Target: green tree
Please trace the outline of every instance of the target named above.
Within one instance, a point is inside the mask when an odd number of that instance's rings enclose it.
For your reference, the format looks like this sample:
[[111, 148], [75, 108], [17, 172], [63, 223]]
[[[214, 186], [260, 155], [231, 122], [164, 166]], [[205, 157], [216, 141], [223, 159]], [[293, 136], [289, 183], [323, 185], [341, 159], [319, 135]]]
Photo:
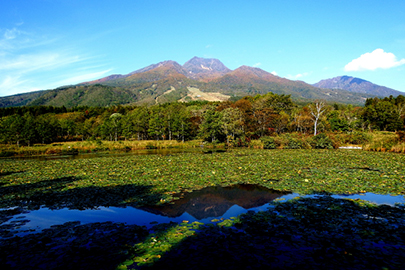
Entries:
[[166, 123], [165, 119], [164, 112], [160, 106], [154, 106], [151, 108], [151, 112], [149, 120], [149, 126], [148, 131], [150, 136], [155, 137], [157, 141], [160, 138], [164, 139]]
[[18, 147], [23, 137], [23, 131], [25, 122], [23, 117], [17, 114], [16, 114], [11, 115], [6, 117], [3, 117], [1, 123], [0, 121], [1, 127], [1, 133], [2, 137], [1, 138], [3, 142], [14, 143], [16, 143]]
[[129, 120], [133, 128], [132, 132], [136, 135], [138, 140], [144, 140], [148, 138], [149, 123], [150, 117], [150, 111], [148, 107], [147, 106], [143, 106], [136, 108], [128, 113]]
[[100, 134], [101, 138], [106, 139], [106, 138], [111, 141], [113, 140], [114, 128], [112, 121], [111, 117], [110, 119], [111, 113], [107, 111], [106, 111], [100, 116], [100, 120], [101, 124], [97, 127], [97, 133]]
[[364, 108], [362, 116], [364, 120], [368, 122], [375, 128], [382, 130], [392, 131], [399, 130], [403, 129], [403, 120], [399, 114], [398, 106], [393, 102], [388, 99], [378, 100], [380, 99], [373, 99], [372, 102], [367, 102], [368, 106]]
[[327, 119], [330, 125], [330, 129], [333, 131], [349, 131], [349, 125], [347, 121], [344, 117], [341, 116], [340, 111], [336, 110], [333, 111], [328, 114], [328, 115]]
[[38, 133], [37, 124], [35, 117], [29, 112], [27, 112], [23, 117], [24, 121], [24, 125], [22, 131], [22, 137], [26, 144], [29, 146], [34, 143], [39, 142], [39, 137]]
[[83, 138], [93, 138], [96, 136], [96, 132], [98, 125], [99, 127], [99, 122], [98, 122], [96, 117], [91, 117], [87, 119], [86, 119], [83, 124], [82, 127], [82, 132]]
[[114, 133], [114, 138], [116, 142], [118, 139], [119, 134], [120, 134], [122, 129], [120, 119], [121, 121], [122, 115], [121, 113], [113, 113], [110, 117], [110, 118]]
[[40, 115], [36, 120], [36, 125], [37, 133], [42, 144], [49, 143], [53, 141], [57, 140], [58, 135], [59, 131], [60, 128], [59, 123], [55, 117], [54, 114], [46, 114], [44, 115]]
[[200, 135], [204, 140], [214, 142], [217, 140], [221, 140], [224, 136], [221, 126], [221, 120], [222, 116], [221, 112], [217, 111], [215, 105], [208, 105], [202, 116], [202, 122], [200, 126]]
[[191, 116], [189, 112], [184, 104], [176, 103], [174, 103], [169, 106], [169, 111], [171, 115], [171, 119], [170, 126], [172, 135], [177, 137], [177, 140], [180, 140], [184, 142], [186, 137], [189, 137], [190, 133], [190, 128], [191, 124], [190, 119]]
[[234, 140], [236, 135], [241, 135], [243, 132], [243, 116], [241, 111], [237, 108], [228, 108], [222, 111], [222, 119], [221, 123], [223, 131], [225, 134], [227, 138], [227, 142], [229, 145], [229, 140], [231, 137], [233, 141]]

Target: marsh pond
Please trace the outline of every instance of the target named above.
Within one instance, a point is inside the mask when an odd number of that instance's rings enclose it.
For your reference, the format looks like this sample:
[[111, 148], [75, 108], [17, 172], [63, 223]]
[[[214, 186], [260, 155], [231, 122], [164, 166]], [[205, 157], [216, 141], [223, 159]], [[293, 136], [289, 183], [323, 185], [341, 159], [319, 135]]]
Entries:
[[[2, 159], [0, 177], [1, 204], [0, 247], [2, 269], [49, 269], [53, 268], [122, 269], [160, 268], [169, 264], [176, 268], [186, 267], [191, 269], [235, 267], [287, 269], [299, 267], [305, 269], [360, 269], [400, 268], [405, 259], [404, 171], [402, 155], [390, 155], [386, 153], [366, 153], [360, 151], [283, 151], [229, 150], [231, 151], [148, 152], [118, 155], [95, 155], [30, 159]], [[221, 253], [223, 264], [214, 264], [215, 260]]]

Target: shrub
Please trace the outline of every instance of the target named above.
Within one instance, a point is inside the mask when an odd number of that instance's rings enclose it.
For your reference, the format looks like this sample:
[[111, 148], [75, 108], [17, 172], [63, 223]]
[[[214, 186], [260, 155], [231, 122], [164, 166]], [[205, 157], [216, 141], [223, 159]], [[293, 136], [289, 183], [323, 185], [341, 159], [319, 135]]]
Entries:
[[398, 137], [398, 141], [401, 142], [405, 142], [405, 131], [397, 131], [396, 133]]
[[276, 145], [274, 137], [264, 136], [265, 137], [261, 137], [260, 140], [262, 141], [263, 145], [263, 149], [275, 149], [277, 147], [277, 143]]
[[151, 143], [148, 143], [145, 148], [148, 149], [157, 149], [157, 146]]
[[79, 153], [78, 149], [74, 148], [70, 148], [66, 149], [62, 149], [61, 153], [59, 154], [64, 155], [75, 155], [79, 154]]
[[290, 138], [285, 148], [288, 149], [302, 149], [303, 147], [303, 142], [298, 139], [294, 138]]
[[4, 151], [0, 152], [0, 157], [9, 157], [13, 156], [17, 154], [17, 152], [13, 151]]
[[325, 134], [324, 133], [320, 133], [312, 138], [311, 140], [311, 144], [312, 148], [319, 149], [333, 149], [333, 143], [331, 139]]
[[352, 134], [350, 139], [350, 143], [355, 144], [364, 144], [370, 142], [371, 142], [372, 136], [364, 132], [357, 131]]
[[243, 136], [244, 137], [239, 137], [234, 140], [230, 141], [232, 145], [232, 146], [237, 147], [249, 147], [250, 141], [251, 141], [250, 138]]

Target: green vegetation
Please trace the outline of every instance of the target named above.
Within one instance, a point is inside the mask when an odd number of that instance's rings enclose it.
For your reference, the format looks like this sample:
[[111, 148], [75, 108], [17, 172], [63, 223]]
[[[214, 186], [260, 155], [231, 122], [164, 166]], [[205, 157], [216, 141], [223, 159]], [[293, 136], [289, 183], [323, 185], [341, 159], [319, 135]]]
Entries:
[[[111, 269], [118, 265], [120, 269], [130, 269], [135, 266], [160, 268], [164, 265], [201, 268], [214, 266], [214, 259], [221, 255], [223, 266], [247, 266], [258, 269], [271, 265], [280, 268], [312, 266], [325, 269], [338, 265], [342, 268], [363, 266], [369, 269], [399, 269], [405, 257], [403, 238], [405, 214], [404, 207], [376, 206], [362, 202], [325, 197], [324, 199], [298, 199], [284, 203], [276, 202], [268, 211], [255, 214], [250, 213], [228, 220], [217, 220], [214, 225], [185, 222], [178, 224], [163, 224], [153, 228], [149, 234], [141, 227], [107, 223], [83, 225], [72, 223], [52, 227], [42, 233], [21, 237], [13, 237], [5, 226], [1, 228], [2, 236], [7, 238], [0, 247], [1, 254], [24, 265], [32, 262], [31, 266], [42, 264], [56, 267], [74, 266], [74, 260], [93, 269], [105, 262]], [[84, 209], [102, 206], [147, 205], [166, 204], [176, 199], [176, 193], [197, 190], [210, 186], [229, 186], [235, 184], [255, 184], [282, 191], [293, 191], [302, 194], [343, 194], [372, 192], [380, 194], [405, 194], [404, 168], [405, 156], [391, 153], [350, 150], [290, 150], [236, 149], [206, 155], [199, 151], [165, 155], [138, 155], [104, 156], [85, 159], [46, 160], [30, 159], [0, 159], [0, 187], [1, 195], [0, 208], [11, 208], [1, 212], [4, 221], [15, 212], [37, 209], [42, 205], [54, 209], [67, 207], [71, 209]], [[46, 258], [39, 254], [54, 254]]]
[[[382, 194], [404, 194], [405, 186], [404, 178], [405, 172], [403, 165], [405, 156], [388, 153], [340, 150], [274, 150], [234, 149], [226, 152], [207, 155], [198, 152], [174, 153], [168, 156], [156, 155], [139, 155], [108, 156], [86, 159], [51, 160], [43, 161], [34, 159], [24, 160], [1, 159], [1, 182], [3, 195], [0, 206], [7, 207], [14, 205], [24, 198], [29, 198], [32, 204], [41, 205], [50, 203], [76, 208], [98, 194], [105, 194], [98, 199], [104, 200], [99, 205], [113, 205], [128, 204], [141, 205], [167, 202], [173, 199], [172, 195], [176, 192], [197, 190], [209, 186], [227, 186], [235, 184], [258, 184], [268, 188], [283, 191], [293, 191], [301, 194], [324, 193], [353, 193], [372, 192]], [[81, 196], [70, 196], [72, 192]], [[110, 191], [114, 192], [110, 198]]]
[[[270, 94], [247, 97], [234, 102], [212, 103], [205, 102], [173, 103], [150, 106], [76, 107], [68, 109], [64, 107], [28, 107], [0, 109], [0, 134], [0, 209], [0, 234], [5, 240], [0, 246], [1, 260], [23, 264], [21, 268], [75, 268], [75, 260], [88, 269], [102, 266], [123, 269], [175, 266], [179, 269], [194, 267], [215, 268], [207, 258], [222, 258], [222, 268], [230, 267], [259, 268], [273, 266], [277, 268], [304, 268], [309, 265], [319, 269], [326, 269], [332, 264], [342, 268], [399, 269], [405, 259], [404, 226], [404, 207], [377, 206], [358, 201], [340, 200], [327, 197], [320, 199], [299, 199], [283, 203], [274, 203], [271, 209], [262, 213], [252, 213], [210, 224], [184, 222], [180, 224], [160, 224], [147, 233], [145, 228], [109, 222], [87, 225], [70, 222], [34, 235], [13, 238], [12, 229], [25, 221], [3, 225], [13, 215], [45, 206], [51, 208], [87, 209], [102, 206], [137, 206], [168, 204], [177, 199], [177, 192], [190, 192], [212, 186], [230, 186], [236, 184], [254, 184], [280, 191], [290, 191], [302, 194], [350, 194], [370, 192], [381, 194], [405, 195], [405, 156], [388, 152], [405, 153], [404, 112], [404, 98], [368, 99], [365, 108], [323, 104], [322, 113], [315, 116], [316, 103], [299, 106], [292, 102], [289, 96]], [[52, 154], [72, 155], [115, 150], [115, 155], [96, 156], [86, 159], [9, 159], [10, 156]], [[182, 153], [139, 155], [132, 153], [118, 153], [140, 149], [179, 149]], [[361, 145], [365, 151], [336, 149], [346, 145]], [[221, 148], [219, 152], [203, 154], [205, 149]]]
[[[271, 137], [274, 142], [270, 148], [300, 149], [305, 148], [336, 148], [343, 145], [362, 145], [371, 150], [403, 152], [403, 140], [400, 134], [404, 130], [405, 110], [405, 98], [401, 96], [381, 99], [368, 99], [364, 108], [338, 105], [329, 106], [320, 100], [302, 107], [292, 103], [290, 96], [270, 94], [247, 97], [235, 102], [215, 102], [169, 103], [151, 106], [75, 107], [68, 109], [64, 107], [47, 107], [41, 106], [0, 109], [0, 143], [7, 144], [3, 151], [8, 151], [11, 145], [17, 146], [16, 153], [28, 151], [18, 150], [19, 146], [31, 146], [35, 144], [46, 144], [73, 141], [142, 141], [146, 140], [165, 141], [187, 141], [199, 139], [212, 143], [224, 143], [228, 146], [257, 146], [251, 142], [262, 138], [262, 142], [267, 141], [266, 137]], [[397, 132], [397, 137], [387, 140], [374, 140], [376, 131], [384, 131]], [[312, 134], [317, 136], [310, 138]]]
[[405, 257], [403, 231], [404, 209], [387, 206], [377, 206], [361, 201], [332, 199], [328, 197], [314, 199], [308, 198], [299, 198], [286, 202], [274, 202], [268, 211], [244, 214], [231, 220], [217, 221], [215, 225], [208, 225], [184, 222], [178, 225], [174, 224], [156, 227], [156, 232], [129, 250], [129, 258], [116, 269], [129, 269], [135, 265], [143, 269], [163, 269], [169, 265], [173, 269], [265, 269], [269, 268], [274, 269], [401, 269]]

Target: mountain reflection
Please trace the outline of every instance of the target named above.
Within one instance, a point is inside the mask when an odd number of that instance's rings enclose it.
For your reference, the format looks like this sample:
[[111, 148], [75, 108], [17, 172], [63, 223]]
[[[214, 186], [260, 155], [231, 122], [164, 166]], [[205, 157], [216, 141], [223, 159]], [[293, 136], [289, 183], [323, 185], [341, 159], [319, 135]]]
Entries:
[[142, 207], [141, 209], [158, 215], [170, 217], [178, 217], [186, 212], [198, 220], [211, 217], [219, 217], [225, 214], [232, 206], [237, 205], [245, 209], [248, 209], [261, 206], [289, 193], [285, 192], [283, 193], [272, 190], [256, 185], [236, 185], [228, 187], [210, 187], [189, 193], [181, 193], [174, 196], [181, 197], [172, 204], [157, 206], [152, 206]]

